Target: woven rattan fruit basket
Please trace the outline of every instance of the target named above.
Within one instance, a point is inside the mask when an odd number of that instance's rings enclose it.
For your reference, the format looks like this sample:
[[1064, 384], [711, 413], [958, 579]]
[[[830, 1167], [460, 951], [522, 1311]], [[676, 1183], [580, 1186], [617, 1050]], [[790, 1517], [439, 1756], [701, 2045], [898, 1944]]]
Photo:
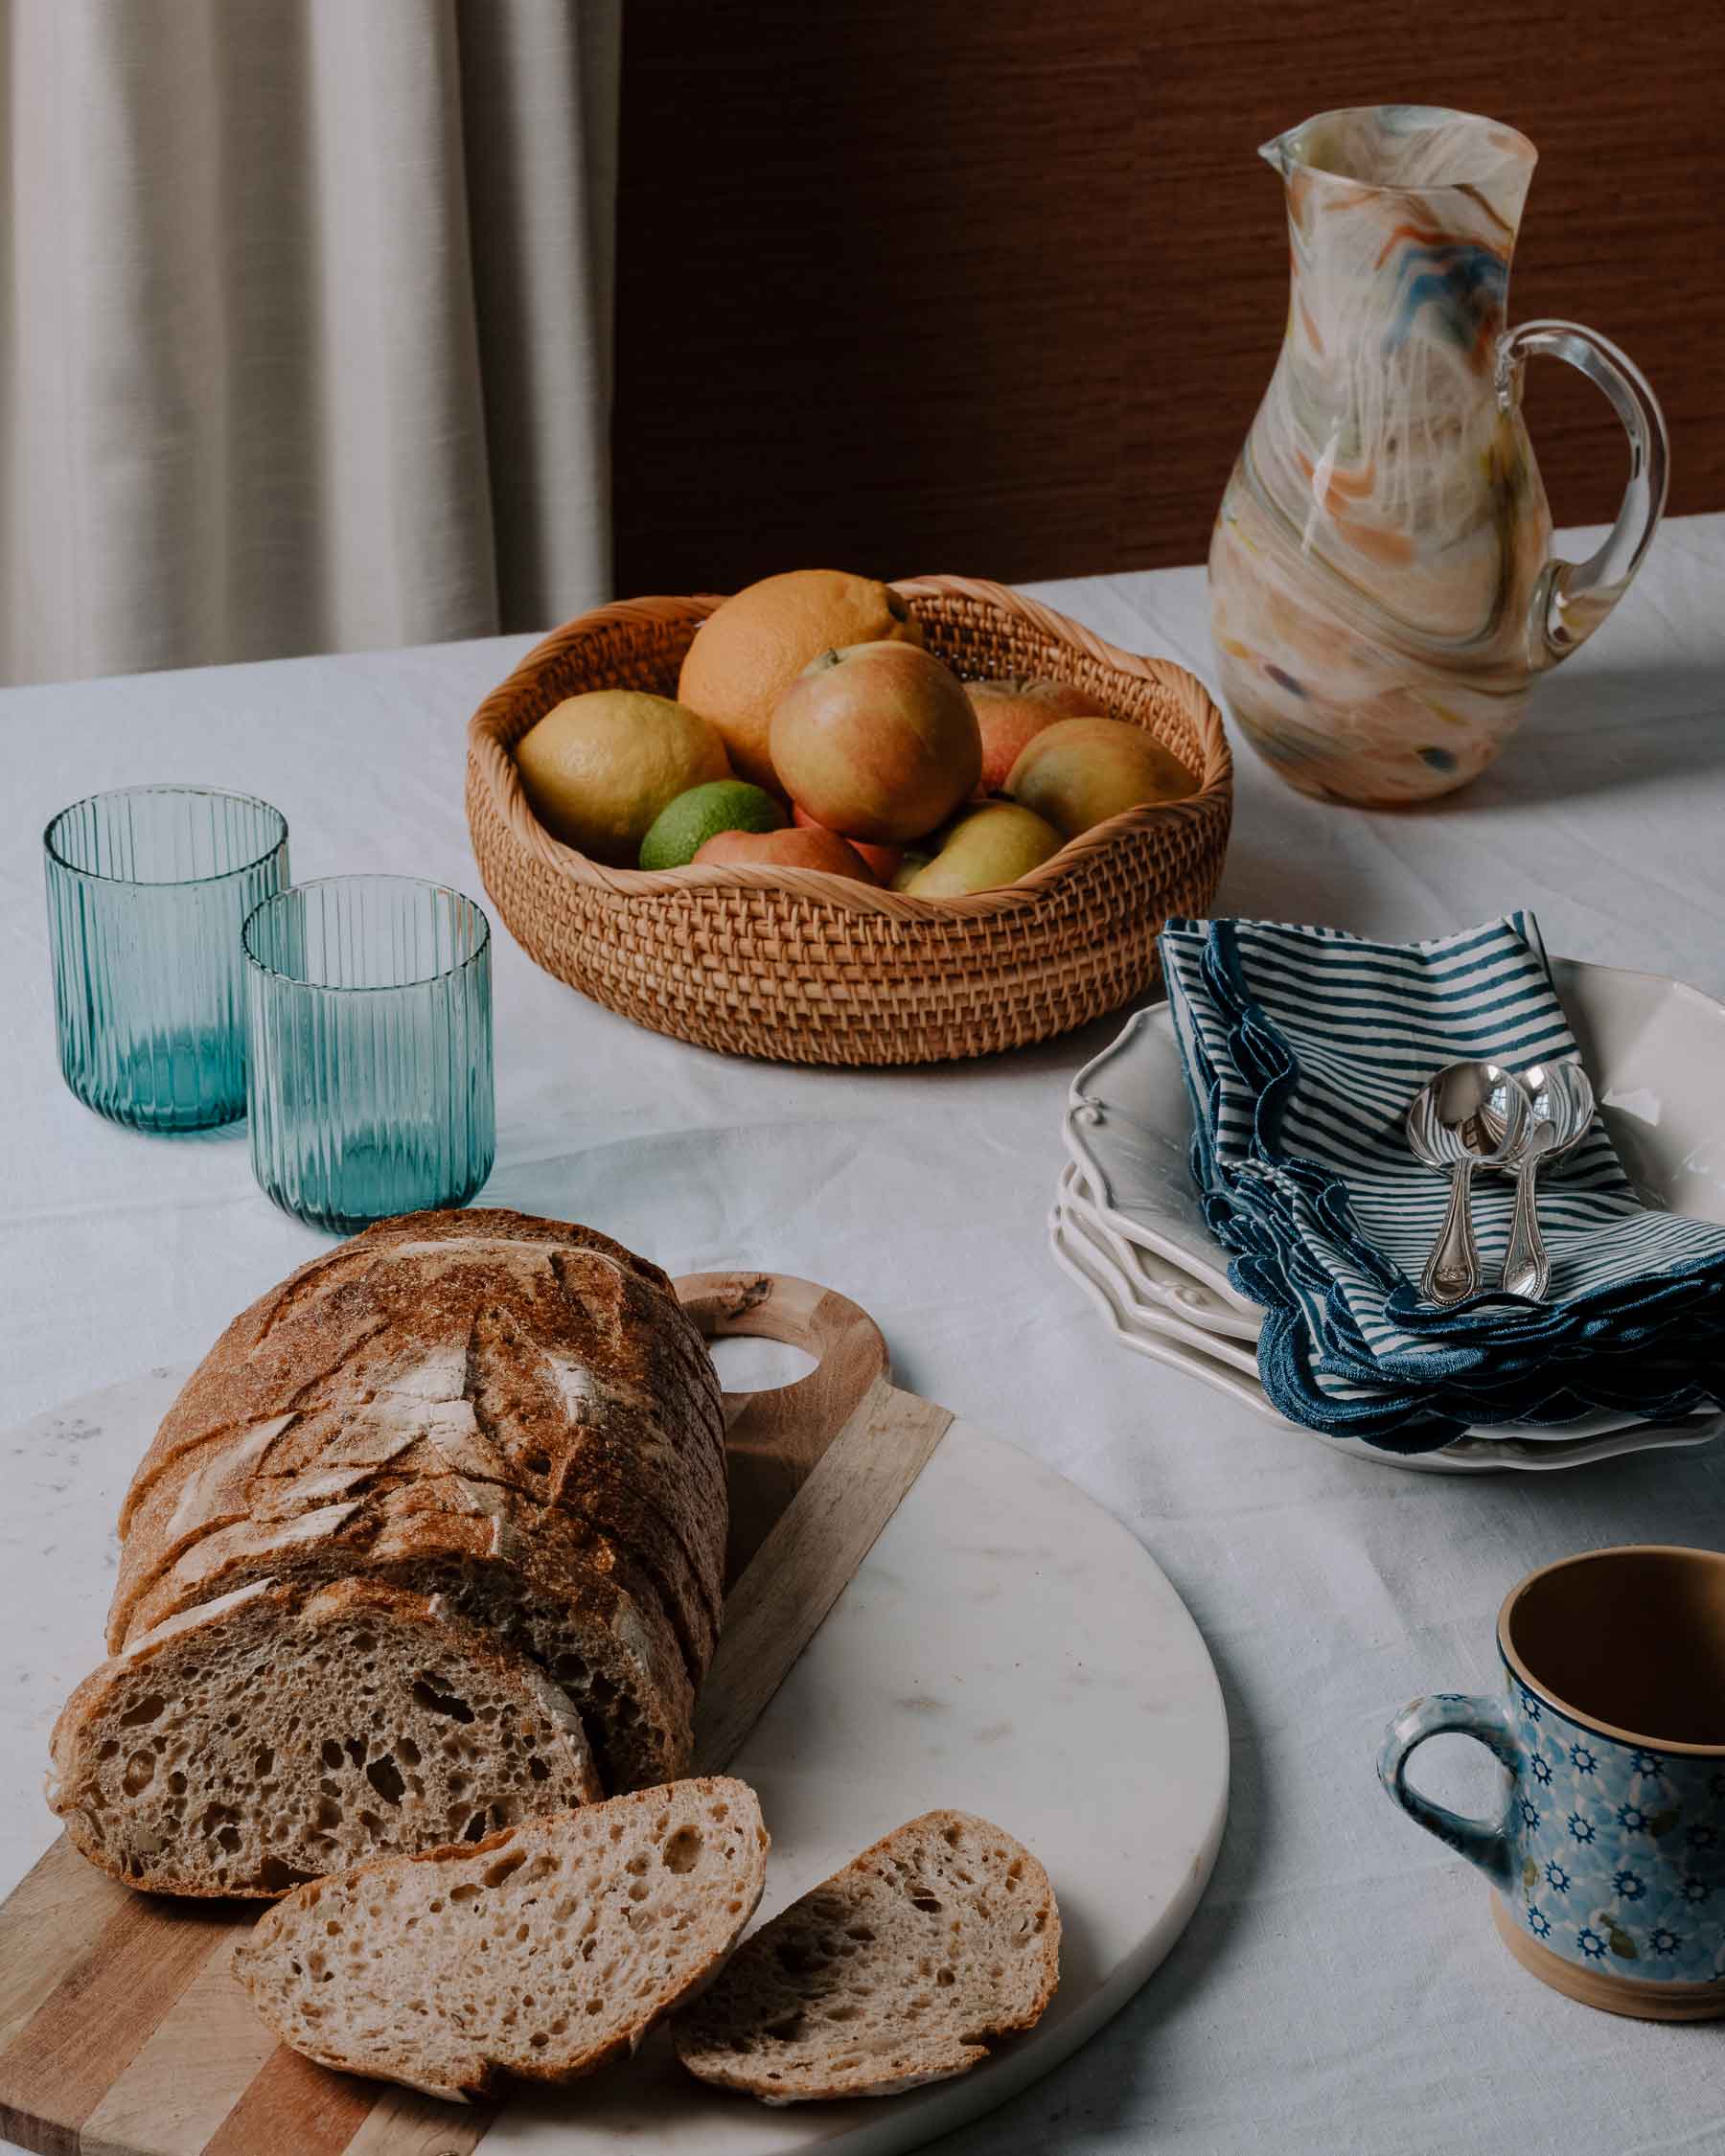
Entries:
[[927, 646], [967, 678], [1040, 675], [1081, 684], [1166, 745], [1201, 782], [1189, 799], [1128, 811], [1085, 833], [1015, 885], [960, 899], [919, 899], [815, 870], [701, 864], [656, 873], [608, 868], [561, 843], [537, 822], [518, 780], [512, 750], [525, 731], [565, 697], [600, 687], [629, 687], [675, 697], [680, 662], [698, 626], [721, 602], [713, 596], [649, 598], [599, 608], [550, 634], [486, 700], [470, 722], [466, 809], [484, 886], [512, 932], [538, 965], [643, 1026], [713, 1049], [792, 1062], [860, 1066], [918, 1064], [986, 1054], [1055, 1037], [1137, 998], [1158, 978], [1157, 932], [1166, 917], [1206, 911], [1222, 870], [1231, 814], [1232, 767], [1219, 711], [1197, 678], [1170, 662], [1125, 654], [1034, 601], [993, 583], [932, 576], [895, 585], [924, 624]]

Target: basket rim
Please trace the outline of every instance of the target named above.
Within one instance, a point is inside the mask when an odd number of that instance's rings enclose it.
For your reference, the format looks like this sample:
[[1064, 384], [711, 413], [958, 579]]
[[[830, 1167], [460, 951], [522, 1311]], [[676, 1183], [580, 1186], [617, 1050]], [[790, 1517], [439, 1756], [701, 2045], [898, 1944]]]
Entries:
[[658, 871], [609, 867], [558, 839], [532, 814], [512, 754], [498, 736], [518, 687], [591, 633], [612, 625], [698, 622], [718, 608], [724, 594], [658, 595], [611, 602], [575, 617], [541, 638], [490, 693], [468, 723], [469, 762], [513, 838], [559, 875], [619, 898], [667, 897], [678, 893], [743, 889], [780, 891], [854, 912], [922, 922], [1001, 915], [1034, 906], [1099, 851], [1138, 832], [1211, 817], [1231, 809], [1232, 760], [1219, 706], [1198, 676], [1174, 661], [1127, 652], [1040, 601], [993, 581], [941, 573], [893, 581], [889, 587], [903, 597], [967, 598], [1014, 617], [1117, 673], [1165, 688], [1182, 701], [1199, 732], [1203, 767], [1197, 791], [1176, 802], [1131, 807], [1068, 841], [1055, 856], [1008, 886], [957, 897], [916, 897], [825, 871], [788, 866], [706, 863]]

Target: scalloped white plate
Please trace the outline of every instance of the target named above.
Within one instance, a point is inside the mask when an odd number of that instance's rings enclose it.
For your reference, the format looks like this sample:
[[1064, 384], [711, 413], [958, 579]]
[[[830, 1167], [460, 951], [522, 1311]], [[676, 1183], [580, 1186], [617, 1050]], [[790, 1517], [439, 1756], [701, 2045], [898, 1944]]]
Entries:
[[[1255, 1377], [1257, 1323], [1242, 1338], [1244, 1322], [1230, 1311], [1226, 1327], [1213, 1322], [1211, 1312], [1222, 1307], [1200, 1283], [1190, 1282], [1191, 1293], [1183, 1293], [1178, 1283], [1190, 1278], [1171, 1264], [1115, 1233], [1088, 1195], [1082, 1173], [1075, 1162], [1069, 1162], [1059, 1183], [1057, 1204], [1070, 1239], [1081, 1241], [1087, 1256], [1108, 1276], [1124, 1315], [1132, 1323], [1194, 1346], [1210, 1359]], [[1642, 1418], [1631, 1412], [1599, 1411], [1560, 1425], [1518, 1423], [1480, 1427], [1474, 1434], [1489, 1440], [1515, 1439], [1540, 1443], [1597, 1438], [1642, 1427]]]
[[[1261, 1330], [1263, 1310], [1230, 1288], [1226, 1297], [1206, 1279], [1166, 1256], [1124, 1236], [1095, 1199], [1081, 1163], [1069, 1158], [1059, 1184], [1060, 1203], [1067, 1215], [1080, 1221], [1106, 1244], [1129, 1283], [1134, 1303], [1211, 1334], [1252, 1345]], [[1212, 1243], [1216, 1265], [1225, 1263]]]
[[1082, 1289], [1124, 1346], [1219, 1389], [1267, 1420], [1361, 1460], [1422, 1473], [1469, 1474], [1508, 1470], [1553, 1473], [1640, 1452], [1691, 1448], [1714, 1442], [1725, 1430], [1725, 1415], [1701, 1416], [1687, 1424], [1663, 1427], [1636, 1424], [1587, 1435], [1545, 1434], [1538, 1436], [1469, 1435], [1430, 1454], [1399, 1455], [1289, 1422], [1273, 1407], [1256, 1378], [1218, 1359], [1219, 1338], [1185, 1340], [1170, 1330], [1167, 1322], [1145, 1321], [1131, 1311], [1117, 1275], [1105, 1265], [1093, 1241], [1056, 1205], [1049, 1218], [1050, 1247], [1057, 1265]]
[[[1725, 1006], [1688, 985], [1651, 975], [1558, 958], [1552, 961], [1553, 977], [1624, 1169], [1648, 1205], [1725, 1224]], [[1188, 1176], [1190, 1112], [1169, 1012], [1164, 1002], [1136, 1013], [1116, 1041], [1078, 1073], [1063, 1128], [1068, 1150], [1085, 1173], [1089, 1210], [1115, 1234], [1186, 1273], [1195, 1286], [1254, 1323], [1262, 1313], [1228, 1282], [1225, 1259], [1205, 1226]]]
[[[1229, 1310], [1229, 1330], [1212, 1323], [1206, 1310], [1209, 1294], [1178, 1269], [1115, 1234], [1084, 1198], [1081, 1171], [1069, 1161], [1057, 1187], [1057, 1217], [1067, 1241], [1078, 1248], [1107, 1277], [1124, 1317], [1135, 1325], [1195, 1347], [1214, 1361], [1257, 1379], [1256, 1323], [1246, 1333], [1247, 1320]], [[1147, 1277], [1139, 1259], [1155, 1270]]]
[[[1089, 1292], [1127, 1345], [1218, 1386], [1279, 1422], [1239, 1348], [1256, 1339], [1263, 1312], [1228, 1281], [1225, 1257], [1207, 1230], [1188, 1179], [1190, 1112], [1169, 1012], [1163, 1003], [1135, 1014], [1118, 1038], [1074, 1080], [1063, 1134], [1072, 1163], [1061, 1185], [1056, 1258]], [[1725, 1223], [1725, 1118], [1718, 1077], [1725, 1072], [1725, 1006], [1690, 986], [1657, 975], [1560, 958], [1553, 961], [1553, 976], [1620, 1157], [1646, 1204]], [[1709, 1442], [1725, 1427], [1725, 1416], [1707, 1416], [1663, 1430], [1604, 1413], [1562, 1427], [1510, 1426], [1473, 1434], [1419, 1463], [1431, 1472], [1485, 1465], [1554, 1469], [1629, 1452]], [[1399, 1457], [1339, 1438], [1328, 1441], [1385, 1461]]]

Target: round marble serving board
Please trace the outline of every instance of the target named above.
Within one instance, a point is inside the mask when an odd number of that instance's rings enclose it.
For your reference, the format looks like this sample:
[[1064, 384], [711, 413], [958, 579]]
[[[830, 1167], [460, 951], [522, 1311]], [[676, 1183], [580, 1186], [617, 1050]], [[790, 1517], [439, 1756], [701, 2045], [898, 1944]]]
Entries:
[[[1062, 1985], [1043, 2023], [969, 2076], [892, 2099], [770, 2109], [698, 2086], [676, 2064], [661, 2031], [633, 2060], [567, 2091], [515, 2097], [483, 2135], [482, 2149], [556, 2156], [648, 2147], [666, 2156], [765, 2156], [817, 2147], [845, 2156], [909, 2150], [981, 2115], [1058, 2064], [1123, 2005], [1164, 1958], [1194, 1911], [1217, 1856], [1228, 1803], [1229, 1740], [1221, 1690], [1201, 1637], [1168, 1581], [1132, 1535], [1070, 1483], [1024, 1453], [961, 1421], [954, 1421], [859, 1571], [730, 1765], [758, 1790], [773, 1841], [763, 1920], [899, 1823], [934, 1806], [972, 1810], [996, 1820], [1039, 1854], [1054, 1881], [1063, 1918]], [[0, 1470], [10, 1501], [0, 1520], [0, 1891], [9, 1890], [56, 1836], [39, 1793], [49, 1731], [61, 1699], [99, 1656], [115, 1565], [114, 1523], [130, 1472], [187, 1371], [165, 1368], [79, 1398], [0, 1434]]]

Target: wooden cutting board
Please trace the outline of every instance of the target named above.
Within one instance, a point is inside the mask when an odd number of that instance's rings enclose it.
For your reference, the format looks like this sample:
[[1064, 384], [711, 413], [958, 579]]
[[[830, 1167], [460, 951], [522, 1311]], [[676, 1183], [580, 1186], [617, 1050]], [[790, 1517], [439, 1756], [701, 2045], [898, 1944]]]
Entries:
[[[897, 2156], [985, 2112], [1055, 2066], [1125, 2003], [1169, 1950], [1199, 1902], [1221, 1841], [1229, 1779], [1227, 1715], [1204, 1643], [1171, 1586], [1132, 1533], [1042, 1462], [890, 1385], [880, 1333], [844, 1298], [777, 1277], [714, 1276], [678, 1284], [710, 1334], [750, 1332], [797, 1342], [819, 1359], [806, 1379], [729, 1402], [734, 1525], [725, 1631], [697, 1725], [702, 1766], [730, 1765], [757, 1789], [773, 1841], [762, 1921], [906, 1819], [945, 1804], [999, 1820], [1047, 1864], [1063, 1911], [1062, 1985], [1043, 2022], [967, 2076], [892, 2099], [769, 2109], [692, 2081], [659, 2030], [633, 2060], [564, 2091], [518, 2092], [502, 2109], [462, 2111], [317, 2069], [274, 2045], [230, 1978], [225, 1957], [256, 1907], [177, 1905], [128, 1895], [57, 1844], [0, 1911], [0, 2131], [36, 2148], [137, 2156], [465, 2156], [481, 2139], [489, 2156]], [[0, 1478], [53, 1556], [16, 1580], [0, 1573], [0, 1640], [16, 1645], [17, 1696], [0, 1702], [0, 1728], [39, 1731], [76, 1675], [65, 1642], [97, 1636], [112, 1562], [109, 1525], [130, 1469], [185, 1374], [168, 1369], [65, 1406], [0, 1437]], [[5, 1812], [32, 1809], [41, 1735], [0, 1755]], [[26, 1839], [0, 1816], [0, 1857]]]
[[[0, 1908], [0, 2136], [55, 2156], [462, 2156], [492, 2123], [492, 2107], [465, 2110], [318, 2069], [272, 2040], [227, 1971], [228, 1954], [258, 1915], [257, 1904], [178, 1902], [132, 1893], [88, 1865], [61, 1836]], [[847, 1298], [809, 1282], [775, 1274], [701, 1274], [678, 1282], [682, 1300], [709, 1338], [752, 1334], [796, 1345], [816, 1359], [813, 1370], [776, 1390], [726, 1395], [731, 1520], [723, 1639], [699, 1702], [695, 1772], [723, 1770], [834, 1604], [953, 1419], [950, 1413], [890, 1385], [886, 1345], [875, 1322]]]

